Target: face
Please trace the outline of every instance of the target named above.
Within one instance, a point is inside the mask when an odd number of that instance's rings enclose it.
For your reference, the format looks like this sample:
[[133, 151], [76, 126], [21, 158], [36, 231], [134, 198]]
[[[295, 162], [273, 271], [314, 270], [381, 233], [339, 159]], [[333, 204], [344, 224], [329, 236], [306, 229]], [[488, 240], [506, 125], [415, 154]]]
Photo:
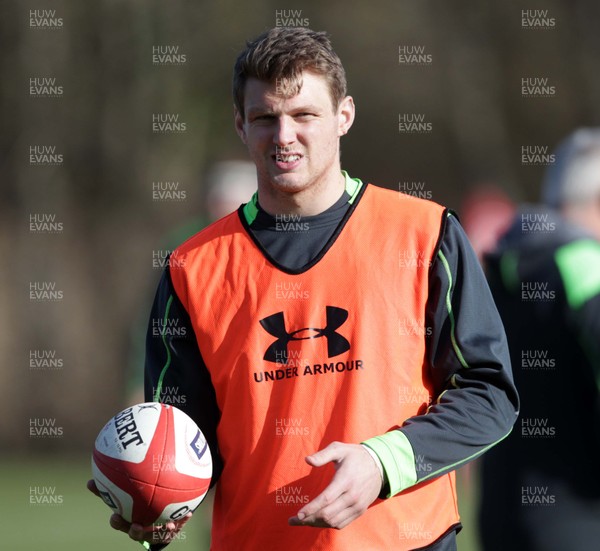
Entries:
[[302, 72], [302, 90], [295, 96], [287, 99], [277, 95], [276, 83], [269, 83], [252, 78], [247, 81], [245, 89], [244, 118], [236, 110], [235, 117], [236, 130], [247, 147], [257, 169], [259, 189], [288, 193], [296, 193], [316, 185], [325, 185], [327, 181], [340, 180], [339, 138], [349, 130], [354, 118], [354, 105], [351, 97], [343, 98], [338, 108], [334, 110], [326, 80], [321, 76], [308, 72]]

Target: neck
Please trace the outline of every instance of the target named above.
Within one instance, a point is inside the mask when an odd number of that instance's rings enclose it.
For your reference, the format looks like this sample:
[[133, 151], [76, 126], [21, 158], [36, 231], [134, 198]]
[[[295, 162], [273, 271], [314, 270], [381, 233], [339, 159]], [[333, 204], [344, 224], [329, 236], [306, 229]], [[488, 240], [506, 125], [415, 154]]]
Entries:
[[345, 177], [338, 169], [332, 176], [296, 192], [286, 192], [269, 185], [265, 186], [259, 186], [258, 196], [261, 207], [268, 213], [272, 215], [283, 214], [291, 214], [303, 216], [311, 216], [319, 214], [332, 206], [341, 196], [345, 188]]

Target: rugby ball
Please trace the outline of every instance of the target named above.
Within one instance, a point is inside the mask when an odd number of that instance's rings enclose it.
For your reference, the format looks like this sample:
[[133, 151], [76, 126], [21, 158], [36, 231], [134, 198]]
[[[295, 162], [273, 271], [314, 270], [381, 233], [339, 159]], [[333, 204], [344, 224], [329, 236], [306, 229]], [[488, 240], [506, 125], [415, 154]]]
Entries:
[[149, 402], [128, 407], [110, 419], [97, 436], [92, 457], [92, 472], [97, 487], [104, 502], [115, 512], [128, 521], [146, 526], [161, 525], [180, 519], [199, 505], [208, 491], [212, 474], [212, 460], [209, 447], [203, 434], [194, 421], [186, 414], [175, 407], [157, 402]]

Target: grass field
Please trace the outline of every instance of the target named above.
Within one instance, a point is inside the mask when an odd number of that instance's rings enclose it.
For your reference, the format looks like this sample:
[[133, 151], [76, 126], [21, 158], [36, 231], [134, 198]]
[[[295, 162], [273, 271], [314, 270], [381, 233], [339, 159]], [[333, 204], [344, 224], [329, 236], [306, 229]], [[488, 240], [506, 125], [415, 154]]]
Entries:
[[[0, 548], [12, 551], [33, 551], [37, 549], [48, 551], [121, 551], [143, 549], [138, 544], [130, 540], [126, 536], [111, 529], [108, 524], [110, 512], [104, 503], [87, 491], [85, 485], [90, 476], [90, 466], [88, 457], [68, 458], [49, 457], [37, 460], [26, 458], [0, 460], [0, 525], [2, 529], [2, 541]], [[458, 550], [463, 551], [479, 551], [475, 541], [473, 517], [475, 513], [474, 499], [471, 494], [475, 479], [474, 473], [461, 472], [458, 487], [461, 513], [465, 528], [458, 537]], [[207, 499], [181, 533], [180, 538], [168, 548], [174, 550], [207, 551], [209, 538], [209, 519], [210, 499]]]
[[[113, 551], [138, 550], [143, 548], [123, 534], [112, 530], [108, 524], [110, 511], [106, 505], [88, 491], [85, 485], [91, 474], [89, 457], [80, 457], [76, 459], [59, 458], [47, 458], [43, 460], [17, 459], [0, 460], [0, 524], [3, 529], [1, 548], [12, 551], [33, 551], [37, 549], [48, 551]], [[182, 532], [179, 540], [171, 549], [207, 550], [209, 529], [206, 511], [210, 503], [205, 502]]]

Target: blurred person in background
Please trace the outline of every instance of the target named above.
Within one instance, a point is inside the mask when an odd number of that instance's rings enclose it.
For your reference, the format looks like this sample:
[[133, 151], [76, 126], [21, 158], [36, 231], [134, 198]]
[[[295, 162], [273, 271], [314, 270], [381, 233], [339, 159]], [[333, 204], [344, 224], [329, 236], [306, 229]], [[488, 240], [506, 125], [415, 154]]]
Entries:
[[[210, 224], [235, 211], [241, 204], [246, 203], [257, 189], [256, 168], [250, 161], [236, 160], [218, 161], [211, 166], [207, 174], [204, 189], [203, 213], [178, 223], [165, 235], [159, 248], [164, 251], [171, 251], [192, 236]], [[143, 371], [139, 367], [144, 364], [145, 348], [144, 338], [147, 328], [147, 312], [140, 312], [139, 321], [133, 325], [127, 383], [127, 403], [133, 405], [144, 401], [144, 390]]]
[[[460, 221], [465, 232], [479, 261], [485, 270], [483, 260], [485, 255], [494, 251], [500, 238], [512, 223], [516, 206], [507, 194], [498, 185], [488, 182], [478, 182], [467, 194], [461, 203], [459, 211]], [[457, 481], [462, 484], [464, 489], [473, 499], [476, 491], [477, 473], [479, 467], [480, 459], [466, 465], [457, 472]]]
[[515, 205], [505, 192], [500, 188], [494, 185], [482, 183], [477, 185], [475, 189], [467, 194], [461, 205], [460, 212], [460, 221], [478, 258], [482, 262], [485, 255], [494, 251], [500, 238], [506, 231], [511, 224], [515, 213]]
[[596, 474], [600, 449], [600, 128], [584, 128], [573, 133], [556, 149], [554, 163], [548, 167], [544, 183], [542, 205], [523, 205], [495, 252], [486, 258], [489, 282], [507, 332], [515, 381], [522, 400], [521, 416], [509, 437], [484, 456], [480, 531], [485, 551], [566, 551], [600, 549], [600, 479]]
[[204, 214], [185, 221], [176, 226], [166, 236], [164, 240], [164, 247], [171, 250], [208, 225], [237, 210], [241, 204], [245, 203], [250, 199], [257, 188], [256, 170], [254, 164], [248, 161], [238, 160], [218, 161], [210, 168], [206, 177], [206, 183], [204, 195]]

